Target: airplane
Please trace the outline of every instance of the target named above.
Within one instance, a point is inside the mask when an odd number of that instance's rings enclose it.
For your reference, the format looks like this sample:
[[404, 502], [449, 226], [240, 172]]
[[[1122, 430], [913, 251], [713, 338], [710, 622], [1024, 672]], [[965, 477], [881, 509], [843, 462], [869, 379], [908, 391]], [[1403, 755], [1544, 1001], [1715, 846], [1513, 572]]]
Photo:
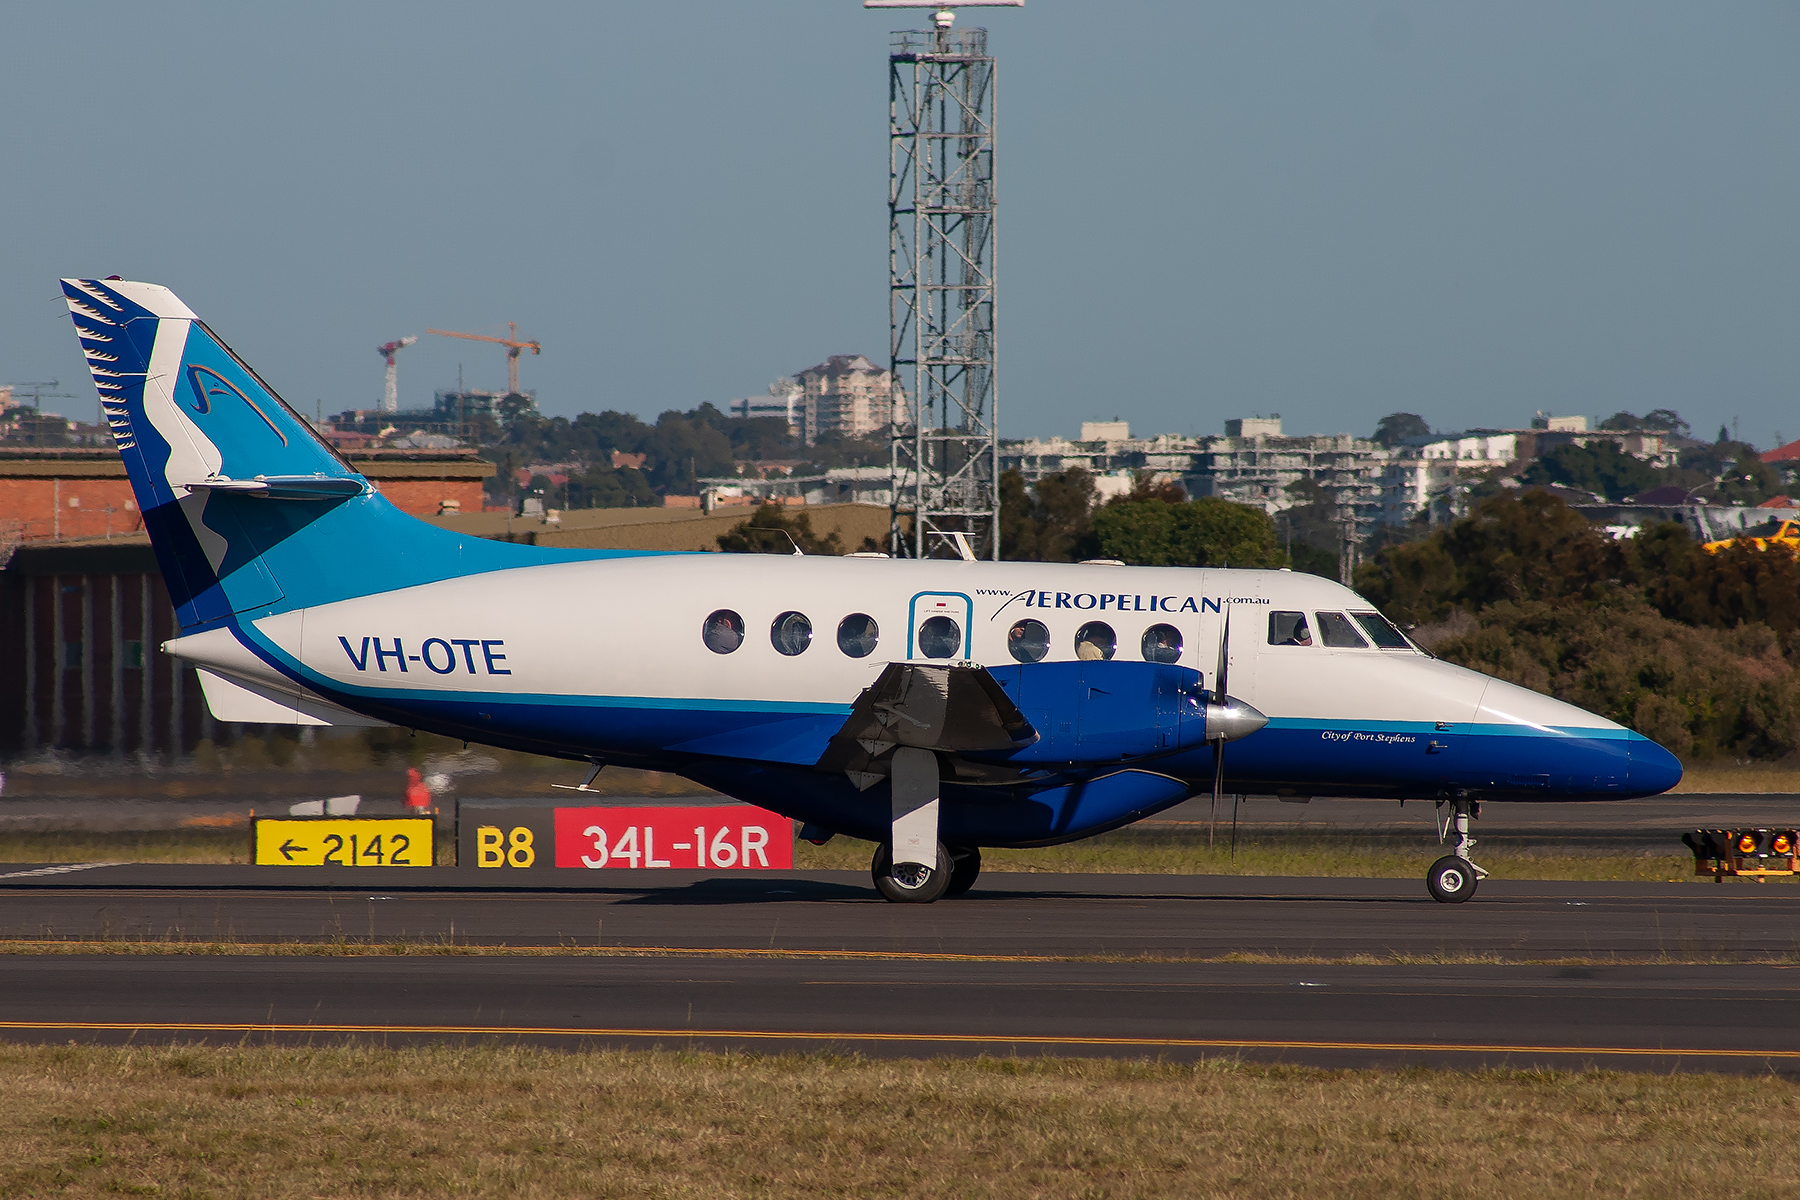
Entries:
[[216, 719], [321, 726], [391, 725], [589, 764], [586, 786], [606, 764], [668, 771], [803, 823], [799, 836], [819, 843], [839, 833], [875, 842], [871, 879], [888, 901], [920, 904], [966, 892], [979, 874], [981, 848], [1049, 846], [1120, 828], [1206, 792], [1431, 800], [1456, 840], [1426, 875], [1430, 895], [1446, 904], [1468, 901], [1485, 872], [1470, 857], [1479, 803], [1625, 799], [1663, 793], [1682, 777], [1678, 759], [1642, 734], [1558, 700], [1432, 657], [1350, 588], [1295, 571], [892, 558], [553, 549], [492, 541], [423, 523], [392, 506], [167, 287], [113, 278], [62, 281], [74, 323], [177, 614], [181, 633], [163, 648], [195, 668]]

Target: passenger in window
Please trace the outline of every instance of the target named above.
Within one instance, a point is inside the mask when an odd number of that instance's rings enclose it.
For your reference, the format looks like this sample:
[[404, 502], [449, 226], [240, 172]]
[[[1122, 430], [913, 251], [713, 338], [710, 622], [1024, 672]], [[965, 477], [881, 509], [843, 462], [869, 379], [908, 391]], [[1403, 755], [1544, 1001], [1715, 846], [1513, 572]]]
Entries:
[[1143, 635], [1141, 643], [1142, 658], [1148, 662], [1171, 664], [1179, 662], [1182, 652], [1183, 640], [1179, 630], [1167, 624], [1157, 624], [1148, 628]]
[[1276, 646], [1312, 646], [1312, 640], [1304, 612], [1271, 611], [1269, 618], [1268, 644]]
[[744, 622], [740, 615], [730, 610], [717, 610], [708, 616], [703, 624], [703, 643], [715, 653], [724, 654], [732, 653], [742, 644], [744, 637]]
[[1022, 619], [1014, 624], [1008, 633], [1008, 649], [1014, 659], [1022, 663], [1035, 663], [1041, 661], [1048, 652], [1050, 639], [1047, 627], [1034, 619]]
[[1075, 634], [1076, 657], [1083, 661], [1103, 661], [1112, 659], [1116, 650], [1116, 636], [1110, 626], [1102, 622], [1090, 622], [1080, 627]]

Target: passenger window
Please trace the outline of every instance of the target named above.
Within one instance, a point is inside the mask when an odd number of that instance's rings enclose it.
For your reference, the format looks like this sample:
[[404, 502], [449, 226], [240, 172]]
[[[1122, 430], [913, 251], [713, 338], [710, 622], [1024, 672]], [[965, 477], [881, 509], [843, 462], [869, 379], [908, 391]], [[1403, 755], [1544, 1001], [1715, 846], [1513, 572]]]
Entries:
[[1317, 616], [1321, 637], [1325, 646], [1336, 648], [1368, 648], [1368, 643], [1357, 631], [1354, 625], [1341, 613], [1329, 612], [1319, 612]]
[[1384, 649], [1411, 649], [1410, 644], [1403, 634], [1380, 614], [1372, 612], [1359, 612], [1350, 614], [1367, 634], [1377, 647]]
[[1304, 612], [1271, 611], [1269, 618], [1268, 644], [1278, 646], [1311, 646], [1312, 640]]
[[1015, 623], [1008, 632], [1008, 649], [1014, 659], [1022, 663], [1033, 663], [1041, 661], [1048, 652], [1050, 637], [1046, 626], [1040, 622], [1032, 619], [1024, 619]]
[[1159, 624], [1149, 627], [1143, 634], [1141, 648], [1143, 661], [1170, 664], [1179, 662], [1183, 648], [1183, 639], [1179, 630], [1168, 624]]
[[1110, 626], [1102, 622], [1089, 622], [1078, 629], [1075, 636], [1075, 650], [1077, 659], [1085, 661], [1098, 661], [1111, 660], [1116, 652], [1117, 637]]
[[874, 651], [878, 642], [878, 626], [874, 619], [865, 614], [856, 613], [846, 617], [840, 623], [837, 633], [837, 641], [841, 651], [847, 656], [855, 658], [865, 657]]
[[950, 617], [938, 615], [929, 618], [921, 624], [918, 633], [918, 648], [923, 657], [934, 659], [951, 659], [959, 657], [962, 647], [962, 634], [958, 623]]
[[708, 616], [703, 624], [703, 642], [713, 653], [728, 654], [740, 647], [744, 639], [745, 626], [742, 616], [730, 610], [717, 610]]
[[776, 650], [785, 656], [796, 656], [802, 653], [809, 647], [812, 635], [812, 629], [809, 619], [801, 613], [791, 611], [783, 613], [776, 618], [771, 627], [771, 639]]

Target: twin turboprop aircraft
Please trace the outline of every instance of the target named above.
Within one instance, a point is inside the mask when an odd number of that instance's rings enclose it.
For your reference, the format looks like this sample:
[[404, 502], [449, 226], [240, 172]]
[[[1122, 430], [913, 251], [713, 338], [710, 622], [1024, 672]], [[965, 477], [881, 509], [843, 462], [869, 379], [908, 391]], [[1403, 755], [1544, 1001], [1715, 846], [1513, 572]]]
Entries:
[[1296, 572], [928, 560], [559, 550], [493, 542], [424, 524], [392, 507], [166, 287], [111, 279], [63, 281], [72, 316], [184, 632], [164, 648], [196, 667], [217, 719], [314, 725], [390, 724], [572, 760], [670, 771], [803, 822], [802, 836], [819, 842], [838, 832], [876, 842], [873, 879], [889, 901], [926, 902], [968, 890], [985, 847], [1050, 845], [1121, 827], [1204, 792], [1416, 798], [1447, 806], [1457, 841], [1427, 876], [1436, 899], [1466, 901], [1484, 872], [1469, 859], [1469, 822], [1481, 801], [1612, 800], [1664, 792], [1681, 778], [1675, 757], [1633, 731], [1564, 703], [1429, 657], [1352, 590]]

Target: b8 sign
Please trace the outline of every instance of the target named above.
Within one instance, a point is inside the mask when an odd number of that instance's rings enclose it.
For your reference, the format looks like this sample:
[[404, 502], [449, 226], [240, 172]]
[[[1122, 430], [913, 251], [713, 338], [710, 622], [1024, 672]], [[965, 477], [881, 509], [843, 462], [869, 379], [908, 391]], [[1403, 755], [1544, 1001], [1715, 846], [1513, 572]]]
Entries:
[[556, 808], [555, 813], [555, 863], [558, 868], [610, 869], [787, 869], [793, 868], [793, 835], [790, 821], [779, 814], [748, 805], [733, 806]]

